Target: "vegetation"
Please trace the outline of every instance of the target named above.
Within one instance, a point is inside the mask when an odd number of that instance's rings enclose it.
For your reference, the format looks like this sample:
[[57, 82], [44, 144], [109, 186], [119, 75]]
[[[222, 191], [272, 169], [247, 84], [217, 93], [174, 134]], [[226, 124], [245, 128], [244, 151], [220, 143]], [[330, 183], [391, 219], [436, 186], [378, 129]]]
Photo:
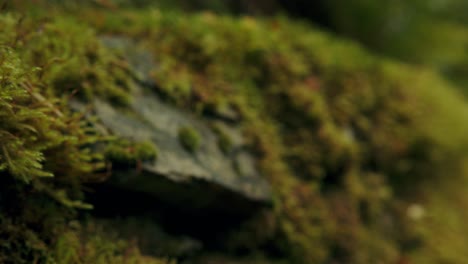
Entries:
[[157, 150], [152, 142], [131, 142], [124, 139], [120, 139], [107, 145], [104, 151], [104, 155], [108, 160], [116, 165], [130, 166], [134, 166], [143, 161], [154, 161], [157, 157]]
[[428, 1], [415, 0], [411, 1], [379, 1], [361, 0], [344, 3], [340, 1], [323, 1], [329, 17], [328, 26], [340, 34], [358, 40], [366, 46], [383, 54], [397, 58], [411, 63], [427, 65], [439, 71], [448, 78], [458, 84], [462, 90], [466, 92], [468, 61], [466, 48], [468, 44], [468, 21], [465, 14], [468, 10], [468, 5], [462, 0]]
[[[431, 259], [446, 258], [425, 251], [423, 246], [412, 242], [435, 239], [429, 236], [422, 239], [419, 229], [423, 222], [412, 222], [404, 212], [413, 202], [422, 203], [429, 197], [418, 189], [424, 182], [443, 178], [449, 169], [457, 175], [464, 175], [455, 168], [464, 162], [467, 141], [463, 138], [468, 128], [458, 118], [467, 114], [466, 104], [448, 83], [429, 70], [408, 66], [371, 55], [355, 44], [329, 36], [298, 23], [294, 23], [282, 18], [261, 21], [248, 18], [235, 19], [207, 13], [182, 18], [175, 14], [165, 15], [154, 10], [149, 12], [110, 14], [92, 22], [104, 33], [129, 35], [151, 47], [160, 66], [153, 75], [161, 90], [179, 105], [201, 113], [206, 109], [218, 109], [230, 104], [243, 116], [247, 135], [259, 155], [261, 166], [276, 190], [279, 201], [277, 205], [278, 229], [274, 237], [267, 237], [256, 246], [272, 242], [289, 259], [298, 262], [324, 262], [334, 260], [349, 263], [395, 262], [411, 254], [432, 254]], [[383, 221], [388, 216], [395, 226], [389, 227]], [[123, 28], [118, 26], [122, 17], [129, 27]], [[140, 37], [143, 32], [148, 36], [145, 40]], [[452, 254], [448, 259], [460, 257]]]
[[190, 127], [181, 127], [178, 132], [178, 134], [179, 140], [182, 146], [188, 151], [192, 153], [194, 153], [200, 146], [201, 141], [201, 137], [199, 133], [194, 129]]
[[[76, 209], [89, 209], [93, 206], [84, 202], [83, 183], [101, 180], [102, 176], [94, 172], [103, 168], [102, 154], [91, 152], [89, 146], [103, 139], [90, 125], [82, 114], [74, 113], [67, 107], [67, 102], [75, 97], [89, 100], [93, 96], [100, 96], [116, 103], [125, 104], [127, 87], [121, 85], [127, 69], [118, 58], [108, 53], [100, 45], [91, 29], [83, 27], [65, 17], [56, 17], [51, 20], [20, 19], [18, 15], [9, 13], [0, 15], [0, 26], [2, 30], [0, 37], [0, 149], [1, 196], [0, 217], [2, 242], [0, 248], [0, 263], [53, 263], [70, 260], [65, 263], [87, 263], [96, 253], [78, 250], [89, 245], [79, 245], [79, 240], [68, 245], [67, 252], [53, 252], [63, 249], [63, 234], [68, 237], [76, 236], [69, 227], [69, 222], [77, 217]], [[66, 257], [60, 254], [72, 254], [76, 255]], [[92, 245], [94, 237], [86, 244]], [[113, 247], [123, 248], [117, 244]]]
[[[95, 33], [128, 36], [151, 50], [158, 65], [152, 72], [158, 91], [175, 104], [199, 114], [229, 106], [239, 113], [245, 136], [263, 174], [272, 185], [275, 197], [274, 209], [245, 226], [228, 243], [230, 252], [245, 251], [261, 255], [270, 262], [283, 261], [290, 263], [430, 263], [463, 263], [466, 258], [463, 248], [468, 244], [468, 229], [464, 224], [468, 200], [463, 194], [468, 175], [468, 122], [468, 105], [455, 86], [430, 69], [402, 63], [372, 54], [353, 42], [337, 38], [305, 24], [282, 17], [260, 19], [224, 16], [207, 13], [184, 15], [153, 10], [83, 9], [72, 13], [58, 13], [45, 20], [41, 14], [22, 20], [14, 12], [1, 15], [0, 54], [0, 179], [0, 234], [7, 241], [0, 246], [0, 259], [17, 263], [45, 262], [82, 263], [151, 263], [130, 244], [132, 262], [126, 258], [128, 242], [117, 242], [88, 230], [69, 226], [76, 217], [76, 208], [86, 208], [81, 184], [101, 177], [95, 172], [102, 168], [102, 153], [91, 152], [89, 146], [101, 138], [81, 116], [70, 111], [66, 104], [75, 97], [88, 102], [97, 96], [123, 106], [129, 103], [131, 71], [124, 61], [101, 46]], [[112, 161], [132, 163], [156, 157], [156, 150], [145, 143], [132, 148], [128, 141], [109, 146], [104, 154]], [[184, 127], [179, 130], [180, 143], [190, 152], [196, 152], [203, 138], [192, 128]], [[84, 231], [84, 240], [76, 239]]]
[[232, 151], [233, 145], [232, 141], [230, 137], [221, 127], [214, 125], [213, 130], [216, 134], [218, 138], [218, 141], [217, 141], [219, 149], [225, 154], [229, 154]]
[[125, 264], [173, 264], [174, 262], [164, 259], [159, 259], [143, 256], [140, 252], [136, 244], [122, 239], [114, 234], [103, 231], [103, 227], [96, 224], [91, 224], [86, 227], [74, 226], [81, 232], [67, 232], [61, 235], [56, 243], [55, 248], [53, 248], [51, 254], [54, 260], [52, 263], [64, 264], [75, 263], [91, 263], [104, 264], [108, 263]]

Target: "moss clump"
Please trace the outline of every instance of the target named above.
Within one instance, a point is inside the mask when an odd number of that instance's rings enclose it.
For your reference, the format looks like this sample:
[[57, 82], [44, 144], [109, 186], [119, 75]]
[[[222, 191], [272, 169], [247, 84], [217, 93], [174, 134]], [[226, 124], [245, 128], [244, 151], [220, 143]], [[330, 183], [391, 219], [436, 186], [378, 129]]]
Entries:
[[218, 145], [221, 150], [224, 154], [229, 154], [233, 148], [231, 138], [226, 134], [221, 132], [218, 136]]
[[[3, 38], [7, 37], [12, 42], [6, 43], [16, 50], [23, 62], [35, 68], [34, 76], [44, 85], [43, 92], [48, 95], [63, 99], [78, 98], [82, 100], [91, 100], [95, 95], [108, 100], [117, 105], [127, 105], [130, 100], [128, 84], [131, 78], [130, 71], [126, 62], [114, 54], [110, 53], [100, 42], [93, 29], [82, 25], [71, 17], [67, 16], [52, 16], [48, 19], [42, 21], [40, 17], [33, 19], [28, 17], [20, 21], [19, 16], [11, 15], [4, 15], [0, 20], [0, 25], [8, 34], [3, 34]], [[36, 27], [41, 27], [39, 32]]]
[[133, 166], [137, 165], [137, 163], [145, 161], [154, 161], [157, 157], [157, 149], [155, 145], [151, 142], [133, 142], [128, 140], [122, 139], [118, 139], [108, 144], [105, 149], [104, 152], [105, 157], [116, 166]]
[[91, 206], [84, 203], [80, 184], [98, 178], [92, 172], [102, 166], [98, 155], [92, 154], [88, 146], [96, 142], [99, 138], [93, 129], [89, 128], [81, 115], [72, 112], [56, 97], [48, 93], [48, 82], [38, 75], [38, 68], [26, 58], [20, 35], [18, 18], [3, 13], [0, 17], [0, 26], [6, 30], [0, 33], [0, 189], [0, 215], [2, 243], [0, 247], [0, 262], [11, 263], [22, 263], [45, 262], [48, 258], [50, 248], [58, 235], [66, 230], [66, 222], [76, 216], [76, 208], [90, 208]]
[[151, 142], [140, 142], [142, 143], [138, 143], [135, 147], [135, 154], [142, 160], [153, 160], [157, 159], [157, 156], [158, 152], [156, 146]]
[[159, 258], [150, 256], [146, 256], [141, 253], [136, 243], [122, 238], [118, 235], [108, 231], [100, 225], [90, 221], [85, 227], [78, 226], [74, 227], [75, 230], [66, 232], [60, 235], [57, 239], [55, 246], [51, 251], [51, 255], [57, 264], [82, 263], [86, 263], [107, 264], [111, 263], [120, 264], [174, 264], [177, 262], [163, 258]]
[[213, 128], [214, 133], [217, 135], [217, 143], [219, 148], [224, 154], [228, 154], [232, 151], [233, 145], [232, 140], [228, 134], [220, 127], [216, 125], [214, 125]]
[[185, 126], [186, 127], [181, 127], [178, 132], [178, 136], [180, 144], [188, 151], [192, 153], [196, 152], [200, 146], [201, 142], [201, 137], [200, 135], [194, 128]]
[[[51, 16], [43, 21], [40, 17], [26, 17], [2, 12], [0, 19], [0, 74], [0, 230], [2, 241], [0, 248], [0, 263], [56, 263], [62, 260], [50, 255], [61, 234], [69, 232], [71, 228], [66, 224], [77, 217], [78, 209], [90, 209], [93, 205], [86, 204], [82, 188], [84, 183], [101, 180], [99, 175], [93, 172], [101, 170], [104, 166], [100, 153], [92, 152], [89, 147], [104, 139], [89, 124], [80, 113], [72, 112], [66, 105], [71, 98], [90, 100], [95, 96], [101, 97], [120, 105], [128, 103], [128, 89], [125, 84], [129, 77], [128, 70], [119, 58], [107, 52], [100, 44], [93, 30], [69, 18]], [[148, 148], [140, 148], [138, 156], [149, 156]], [[94, 261], [81, 262], [74, 258], [71, 263], [93, 263]]]

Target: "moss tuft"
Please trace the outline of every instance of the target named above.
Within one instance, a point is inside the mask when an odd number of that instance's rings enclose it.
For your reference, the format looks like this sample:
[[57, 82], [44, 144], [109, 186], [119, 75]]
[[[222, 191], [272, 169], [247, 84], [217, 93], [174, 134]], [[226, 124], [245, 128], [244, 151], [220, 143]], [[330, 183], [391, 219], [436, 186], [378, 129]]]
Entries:
[[219, 148], [224, 154], [228, 154], [232, 151], [233, 145], [232, 140], [230, 137], [221, 127], [214, 125], [213, 131], [217, 136], [217, 143]]
[[228, 154], [231, 152], [233, 145], [232, 147], [232, 142], [229, 136], [224, 133], [220, 133], [218, 137], [218, 145], [221, 150], [224, 154]]
[[179, 141], [184, 148], [188, 151], [192, 153], [196, 152], [200, 146], [201, 142], [201, 137], [200, 135], [194, 128], [185, 126], [187, 127], [181, 127], [178, 132], [178, 135]]
[[141, 253], [135, 241], [126, 240], [116, 234], [105, 231], [102, 226], [93, 222], [89, 222], [85, 227], [77, 226], [59, 236], [55, 245], [50, 254], [50, 260], [56, 260], [52, 263], [63, 264], [75, 263], [116, 264], [175, 264], [176, 262], [165, 258], [161, 258], [150, 256], [146, 256]]
[[135, 166], [138, 162], [155, 160], [157, 157], [157, 149], [155, 145], [151, 142], [132, 142], [128, 140], [122, 139], [118, 139], [111, 142], [105, 147], [104, 153], [105, 157], [116, 166]]

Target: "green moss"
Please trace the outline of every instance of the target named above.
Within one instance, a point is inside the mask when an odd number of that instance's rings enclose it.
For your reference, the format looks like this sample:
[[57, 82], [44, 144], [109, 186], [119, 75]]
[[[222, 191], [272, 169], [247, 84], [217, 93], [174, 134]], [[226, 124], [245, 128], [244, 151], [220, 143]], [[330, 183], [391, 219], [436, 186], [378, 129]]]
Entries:
[[200, 146], [201, 142], [201, 137], [200, 135], [194, 128], [190, 127], [181, 127], [178, 132], [178, 136], [180, 144], [188, 151], [192, 153], [196, 152]]
[[[199, 113], [201, 109], [232, 104], [243, 117], [242, 124], [250, 142], [250, 147], [260, 154], [259, 165], [272, 184], [277, 198], [277, 235], [270, 239], [294, 263], [316, 263], [337, 261], [347, 263], [396, 262], [405, 241], [403, 233], [411, 238], [412, 228], [405, 231], [389, 230], [381, 220], [389, 217], [404, 223], [404, 216], [398, 213], [398, 208], [414, 197], [426, 194], [418, 188], [424, 181], [433, 181], [445, 175], [439, 168], [451, 168], [462, 161], [468, 141], [459, 135], [468, 133], [468, 128], [462, 120], [467, 114], [467, 105], [454, 89], [433, 72], [384, 59], [369, 53], [351, 41], [341, 40], [303, 24], [284, 18], [254, 19], [249, 17], [235, 18], [207, 13], [187, 16], [174, 13], [163, 13], [154, 11], [107, 15], [99, 21], [92, 20], [97, 16], [94, 10], [84, 16], [104, 31], [134, 36], [151, 48], [160, 65], [152, 74], [160, 90], [180, 106]], [[124, 16], [128, 27], [121, 27], [120, 15]], [[226, 142], [220, 137], [221, 149]], [[149, 37], [141, 39], [143, 33]]]
[[[207, 13], [192, 15], [152, 11], [129, 11], [95, 9], [75, 12], [67, 18], [51, 16], [37, 32], [33, 19], [19, 24], [16, 15], [0, 15], [2, 53], [0, 59], [0, 113], [2, 120], [0, 124], [0, 168], [3, 180], [1, 198], [20, 208], [19, 213], [9, 205], [2, 205], [3, 218], [0, 233], [9, 240], [0, 250], [0, 257], [13, 256], [23, 262], [44, 258], [54, 236], [67, 228], [62, 224], [74, 214], [70, 208], [83, 198], [80, 189], [82, 182], [92, 177], [93, 157], [85, 148], [97, 139], [80, 117], [67, 111], [63, 99], [76, 96], [91, 101], [95, 95], [122, 104], [128, 103], [127, 65], [100, 45], [95, 32], [127, 35], [150, 47], [159, 64], [152, 73], [159, 91], [182, 107], [197, 113], [231, 104], [239, 113], [249, 147], [258, 156], [258, 165], [274, 190], [275, 206], [268, 216], [272, 231], [262, 235], [247, 231], [233, 240], [240, 245], [244, 239], [252, 251], [271, 248], [289, 263], [372, 263], [376, 262], [397, 263], [400, 256], [408, 256], [425, 263], [462, 260], [461, 248], [466, 245], [465, 233], [457, 234], [449, 230], [464, 229], [463, 222], [466, 203], [451, 190], [464, 191], [438, 182], [463, 182], [468, 170], [459, 168], [466, 162], [468, 105], [461, 95], [434, 72], [387, 60], [367, 52], [352, 42], [341, 40], [303, 24], [284, 18], [255, 19], [248, 17], [235, 18]], [[140, 160], [153, 159], [156, 155], [151, 146], [135, 146], [128, 142], [116, 142], [107, 147], [107, 158], [114, 162], [133, 166]], [[423, 219], [416, 225], [408, 220], [404, 210], [416, 200], [440, 215], [449, 215], [447, 219], [440, 216]], [[192, 153], [199, 149], [201, 137], [193, 128], [183, 127], [177, 132], [181, 145]], [[463, 246], [438, 245], [439, 238], [445, 236]], [[228, 151], [229, 139], [219, 135], [220, 149]], [[97, 29], [78, 25], [77, 20], [92, 23]], [[416, 239], [422, 241], [418, 247], [408, 246]], [[39, 219], [29, 212], [42, 213]], [[99, 245], [91, 245], [91, 252]], [[432, 226], [450, 226], [436, 229]]]
[[58, 237], [57, 241], [49, 256], [52, 263], [65, 264], [72, 263], [81, 264], [89, 263], [104, 264], [112, 263], [121, 264], [174, 264], [177, 262], [163, 258], [159, 258], [150, 256], [146, 256], [142, 254], [135, 243], [129, 240], [122, 238], [116, 234], [105, 231], [103, 227], [98, 224], [92, 222], [83, 227], [77, 226], [74, 229], [62, 234]]
[[131, 79], [128, 66], [124, 61], [103, 47], [93, 29], [82, 25], [72, 18], [64, 16], [54, 16], [46, 22], [41, 22], [41, 32], [37, 31], [33, 20], [28, 17], [20, 23], [18, 16], [8, 15], [0, 18], [0, 26], [10, 33], [8, 37], [11, 41], [16, 40], [18, 41], [9, 43], [17, 51], [23, 62], [35, 68], [35, 76], [44, 86], [44, 93], [65, 99], [76, 98], [83, 100], [90, 100], [94, 95], [107, 99], [117, 105], [127, 105], [130, 100], [128, 83]]
[[92, 171], [102, 168], [99, 155], [90, 152], [89, 146], [98, 141], [99, 137], [93, 129], [88, 127], [82, 116], [69, 110], [63, 102], [49, 92], [49, 83], [42, 78], [38, 66], [28, 59], [22, 37], [30, 37], [29, 33], [35, 35], [34, 30], [27, 31], [29, 21], [21, 24], [15, 16], [2, 14], [0, 18], [0, 24], [8, 33], [0, 33], [0, 114], [2, 121], [0, 125], [0, 168], [1, 188], [0, 202], [2, 226], [0, 232], [4, 238], [0, 252], [0, 262], [21, 263], [42, 262], [46, 260], [51, 245], [57, 235], [67, 229], [65, 223], [76, 216], [76, 208], [91, 208], [88, 204], [84, 203], [81, 188], [82, 183], [96, 178]]
[[136, 155], [142, 160], [153, 160], [157, 158], [157, 149], [155, 145], [151, 142], [142, 142], [138, 144], [137, 144], [135, 148]]
[[135, 166], [138, 162], [147, 161], [154, 161], [157, 157], [157, 149], [155, 145], [151, 142], [133, 142], [128, 140], [122, 139], [117, 139], [106, 146], [104, 153], [105, 157], [111, 162], [116, 165], [131, 166]]
[[229, 154], [232, 150], [233, 146], [232, 139], [228, 136], [230, 135], [226, 134], [222, 128], [218, 126], [214, 125], [214, 129], [213, 130], [217, 136], [217, 142], [219, 149], [225, 154]]
[[227, 154], [231, 152], [232, 148], [232, 142], [230, 138], [225, 134], [220, 134], [218, 138], [218, 145], [220, 149], [221, 149], [224, 154]]
[[[3, 30], [0, 34], [0, 144], [0, 173], [1, 179], [0, 202], [2, 226], [0, 232], [4, 239], [0, 248], [0, 263], [44, 263], [54, 261], [48, 257], [58, 235], [69, 230], [65, 222], [76, 217], [77, 209], [89, 209], [93, 206], [85, 203], [81, 184], [100, 178], [93, 172], [102, 169], [104, 165], [100, 153], [91, 152], [89, 147], [102, 139], [100, 135], [90, 127], [81, 114], [72, 112], [67, 106], [68, 99], [75, 98], [89, 100], [96, 95], [122, 105], [128, 103], [128, 89], [122, 85], [129, 77], [126, 67], [119, 59], [102, 48], [92, 30], [64, 17], [45, 20], [35, 17], [22, 18], [18, 15], [1, 13], [0, 18], [0, 26]], [[148, 155], [147, 147], [143, 147], [138, 155]]]

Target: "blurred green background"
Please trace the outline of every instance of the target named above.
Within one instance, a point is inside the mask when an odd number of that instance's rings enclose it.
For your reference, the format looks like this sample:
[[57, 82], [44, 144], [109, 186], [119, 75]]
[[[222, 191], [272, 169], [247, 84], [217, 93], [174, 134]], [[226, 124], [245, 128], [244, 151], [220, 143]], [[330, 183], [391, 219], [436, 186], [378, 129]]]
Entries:
[[[153, 7], [162, 10], [173, 10], [187, 12], [209, 11], [220, 14], [263, 16], [283, 15], [308, 21], [313, 25], [322, 29], [359, 42], [367, 48], [379, 54], [417, 65], [421, 65], [435, 69], [468, 93], [468, 0], [357, 0], [350, 1], [342, 0], [227, 0], [223, 1], [217, 0], [95, 0], [77, 1], [37, 0], [33, 2], [51, 4], [51, 8], [58, 3], [71, 9], [82, 7], [86, 4], [106, 8], [146, 8]], [[23, 1], [16, 1], [18, 6], [24, 5]]]
[[407, 62], [432, 67], [441, 72], [448, 78], [461, 86], [468, 92], [468, 1], [462, 0], [357, 0], [350, 1], [342, 0], [247, 0], [239, 1], [229, 0], [225, 1], [201, 0], [190, 1], [184, 0], [166, 1], [168, 0], [154, 1], [142, 0], [132, 1], [120, 0], [120, 5], [130, 4], [136, 6], [154, 5], [160, 8], [175, 9], [182, 9], [186, 11], [192, 11], [209, 10], [221, 13], [261, 15], [283, 14], [297, 18], [305, 19], [327, 31], [331, 31], [337, 34], [357, 41], [375, 52]]

